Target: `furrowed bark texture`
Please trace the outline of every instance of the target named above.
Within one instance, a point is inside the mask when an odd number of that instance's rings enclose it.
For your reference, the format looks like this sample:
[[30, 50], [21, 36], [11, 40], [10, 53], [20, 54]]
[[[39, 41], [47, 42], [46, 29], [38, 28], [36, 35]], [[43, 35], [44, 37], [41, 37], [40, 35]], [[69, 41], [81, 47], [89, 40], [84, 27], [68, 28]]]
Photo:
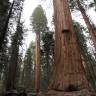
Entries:
[[36, 59], [35, 72], [35, 90], [37, 94], [40, 90], [40, 33], [36, 33]]
[[[79, 50], [77, 43], [76, 38], [75, 32], [72, 25], [72, 21], [71, 14], [69, 8], [68, 1], [66, 0], [53, 0], [54, 8], [55, 24], [55, 55], [55, 64], [53, 80], [49, 87], [50, 90], [61, 91], [65, 92], [74, 91], [78, 91], [84, 89], [88, 89], [89, 86], [87, 80], [85, 76], [84, 69], [82, 62], [81, 56]], [[54, 95], [57, 96], [67, 96], [63, 94], [64, 95]], [[74, 96], [72, 95], [67, 95], [70, 96]]]

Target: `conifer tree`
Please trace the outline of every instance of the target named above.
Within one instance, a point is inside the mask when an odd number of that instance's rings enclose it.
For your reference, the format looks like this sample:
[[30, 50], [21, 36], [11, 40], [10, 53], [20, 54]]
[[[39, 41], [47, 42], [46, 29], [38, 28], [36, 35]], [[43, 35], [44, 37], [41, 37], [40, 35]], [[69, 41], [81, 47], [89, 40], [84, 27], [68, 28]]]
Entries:
[[41, 63], [40, 48], [40, 33], [42, 32], [46, 32], [47, 28], [47, 20], [43, 9], [41, 5], [39, 5], [34, 11], [32, 15], [32, 19], [31, 17], [32, 21], [31, 20], [33, 28], [33, 29], [36, 34], [36, 56], [35, 54], [36, 58], [35, 73], [35, 90], [37, 94], [38, 94], [38, 93], [40, 90], [40, 69]]
[[18, 60], [19, 52], [19, 48], [22, 43], [23, 35], [24, 31], [23, 33], [23, 25], [20, 20], [21, 18], [21, 14], [20, 12], [19, 21], [18, 22], [16, 31], [12, 37], [11, 50], [10, 54], [11, 52], [9, 63], [8, 73], [7, 77], [6, 86], [6, 90], [8, 91], [12, 90], [16, 88], [16, 84], [15, 86], [16, 82], [15, 79], [16, 81], [16, 70], [17, 72], [16, 68], [17, 70]]
[[[74, 94], [74, 96], [77, 95], [76, 91], [78, 91], [80, 92], [80, 95], [90, 96], [92, 95], [89, 95], [89, 91], [88, 88], [89, 90], [88, 82], [86, 78], [84, 68], [82, 63], [81, 54], [80, 54], [78, 45], [75, 30], [74, 32], [73, 25], [71, 15], [69, 7], [69, 3], [68, 0], [53, 0], [54, 9], [55, 27], [55, 57], [55, 61], [54, 72], [52, 82], [49, 87], [50, 91], [48, 92], [51, 93], [53, 89], [53, 94], [55, 94], [55, 96], [64, 96], [69, 95], [71, 96], [72, 94], [71, 92], [75, 93]], [[82, 90], [83, 89], [87, 90], [87, 91], [83, 93], [79, 91]], [[83, 79], [80, 79], [81, 78]]]

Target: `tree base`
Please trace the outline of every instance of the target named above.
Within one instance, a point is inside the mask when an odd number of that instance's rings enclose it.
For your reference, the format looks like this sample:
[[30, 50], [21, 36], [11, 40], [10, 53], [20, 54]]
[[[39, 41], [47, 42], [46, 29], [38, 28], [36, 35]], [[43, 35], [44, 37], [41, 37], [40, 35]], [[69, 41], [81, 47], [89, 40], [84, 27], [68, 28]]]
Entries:
[[96, 96], [96, 94], [93, 92], [89, 92], [88, 90], [84, 89], [83, 90], [77, 91], [68, 92], [58, 91], [52, 90], [48, 91], [47, 95], [45, 96]]

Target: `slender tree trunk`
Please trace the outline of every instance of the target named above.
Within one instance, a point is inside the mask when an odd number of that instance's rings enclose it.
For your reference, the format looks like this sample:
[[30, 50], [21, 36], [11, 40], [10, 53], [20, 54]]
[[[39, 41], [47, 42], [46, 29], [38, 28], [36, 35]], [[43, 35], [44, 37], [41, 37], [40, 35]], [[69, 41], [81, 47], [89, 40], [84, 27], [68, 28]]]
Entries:
[[0, 51], [2, 47], [2, 45], [4, 42], [5, 37], [7, 33], [8, 25], [10, 17], [11, 17], [12, 11], [14, 4], [14, 0], [10, 8], [9, 13], [6, 19], [5, 25], [3, 29], [3, 31], [0, 36]]
[[40, 62], [41, 64], [40, 55], [40, 33], [36, 33], [36, 59], [35, 72], [35, 90], [37, 94], [39, 93], [40, 89]]
[[[88, 84], [87, 80], [85, 76], [84, 69], [82, 62], [81, 55], [79, 52], [79, 49], [77, 44], [76, 35], [72, 25], [72, 20], [69, 8], [68, 1], [69, 0], [53, 0], [54, 7], [55, 23], [55, 63], [54, 74], [52, 82], [49, 87], [50, 90], [55, 90], [57, 92], [55, 96], [68, 96], [63, 94], [61, 93], [63, 92], [69, 92], [71, 94], [70, 92], [72, 92], [79, 91], [83, 89], [87, 89], [88, 88]], [[85, 96], [88, 96], [87, 92]], [[61, 94], [58, 94], [59, 91]], [[69, 96], [73, 96], [74, 95], [69, 95]], [[74, 96], [76, 95], [77, 96], [76, 93]], [[50, 94], [50, 91], [49, 92]]]
[[77, 0], [77, 3], [83, 17], [89, 31], [91, 35], [92, 41], [93, 39], [94, 46], [96, 49], [96, 38], [95, 33], [93, 29], [91, 24], [90, 23], [88, 16], [86, 14], [85, 10], [81, 4], [79, 0]]

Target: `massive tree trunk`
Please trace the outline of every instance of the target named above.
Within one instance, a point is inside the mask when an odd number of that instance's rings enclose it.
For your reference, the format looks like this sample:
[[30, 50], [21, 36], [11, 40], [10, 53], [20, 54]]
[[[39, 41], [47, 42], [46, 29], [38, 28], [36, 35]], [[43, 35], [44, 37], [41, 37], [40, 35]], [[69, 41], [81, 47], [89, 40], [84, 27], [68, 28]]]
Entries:
[[95, 33], [93, 29], [91, 24], [90, 23], [88, 16], [86, 14], [85, 10], [81, 4], [79, 0], [77, 0], [77, 3], [82, 15], [87, 26], [89, 32], [90, 32], [92, 40], [93, 40], [94, 46], [96, 49], [96, 40]]
[[[79, 52], [79, 50], [76, 39], [76, 35], [72, 25], [72, 20], [69, 8], [68, 1], [66, 0], [53, 0], [54, 7], [55, 23], [55, 55], [55, 64], [53, 80], [49, 87], [50, 90], [54, 90], [56, 91], [56, 95], [54, 96], [67, 96], [63, 93], [64, 94], [58, 94], [58, 92], [65, 92], [78, 91], [85, 89], [86, 91], [89, 88], [87, 80], [85, 76], [84, 69], [82, 62], [81, 56]], [[91, 96], [87, 94], [87, 91], [84, 96]], [[75, 94], [76, 95], [67, 95], [70, 96], [79, 96]], [[81, 93], [80, 95], [82, 95]], [[49, 92], [50, 94], [50, 91]]]
[[41, 62], [40, 57], [40, 33], [37, 32], [36, 35], [36, 60], [35, 64], [36, 62], [35, 69], [35, 90], [37, 94], [39, 93], [40, 89], [40, 60]]

